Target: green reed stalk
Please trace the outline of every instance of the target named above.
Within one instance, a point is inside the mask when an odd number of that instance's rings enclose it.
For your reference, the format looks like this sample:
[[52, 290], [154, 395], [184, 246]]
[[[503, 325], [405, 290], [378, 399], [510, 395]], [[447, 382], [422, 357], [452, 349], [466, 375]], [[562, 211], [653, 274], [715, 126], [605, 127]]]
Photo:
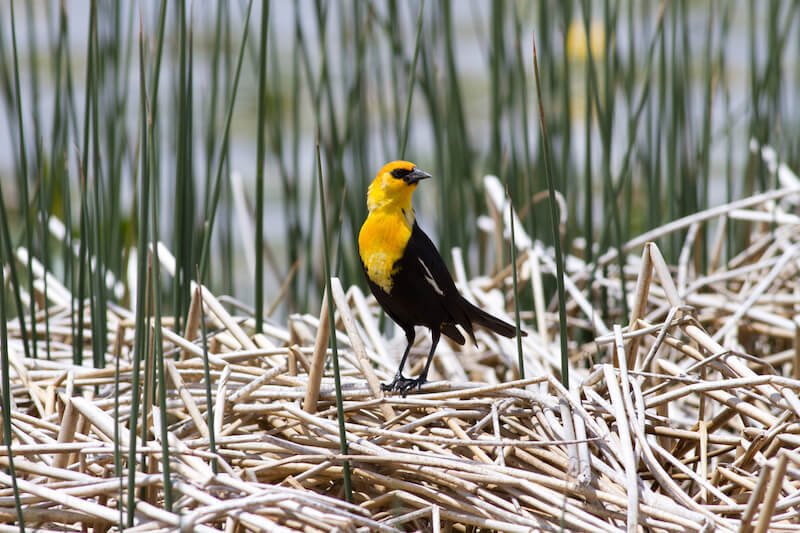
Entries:
[[[17, 482], [16, 472], [13, 459], [12, 444], [13, 439], [11, 427], [11, 401], [10, 368], [8, 349], [6, 299], [5, 288], [0, 285], [0, 372], [2, 372], [2, 411], [3, 440], [6, 444], [9, 464], [9, 472], [12, 482], [12, 487], [19, 531], [25, 533], [25, 524]], [[12, 257], [6, 256], [3, 261], [8, 264], [15, 262]], [[4, 241], [6, 240], [5, 232], [0, 237]], [[9, 248], [5, 242], [4, 251]], [[5, 255], [0, 250], [0, 256]], [[23, 316], [20, 316], [20, 324]]]
[[491, 11], [489, 23], [490, 27], [490, 56], [489, 60], [490, 74], [490, 122], [491, 126], [490, 143], [488, 158], [488, 167], [490, 172], [498, 172], [501, 163], [502, 141], [500, 127], [502, 123], [501, 65], [501, 60], [503, 48], [503, 38], [505, 34], [503, 24], [503, 14], [505, 2], [502, 0], [498, 0], [491, 3]]
[[223, 10], [228, 4], [222, 0], [218, 0], [217, 5], [215, 23], [213, 47], [211, 52], [210, 96], [208, 116], [205, 135], [205, 188], [203, 213], [208, 212], [208, 202], [210, 198], [208, 193], [211, 189], [214, 146], [217, 133], [217, 112], [219, 77], [222, 31], [222, 22]]
[[421, 37], [421, 33], [423, 21], [424, 0], [420, 0], [418, 15], [416, 27], [415, 50], [409, 74], [408, 88], [404, 119], [402, 136], [399, 148], [400, 159], [404, 159], [408, 138], [410, 114], [416, 77], [416, 73], [417, 61], [419, 56]]
[[510, 230], [511, 234], [510, 243], [511, 262], [513, 283], [513, 290], [515, 314], [516, 339], [519, 371], [519, 379], [525, 379], [524, 364], [521, 329], [520, 308], [518, 294], [518, 287], [517, 256], [515, 234], [515, 228], [513, 203], [509, 194], [507, 183], [506, 186], [506, 195], [509, 206]]
[[127, 498], [128, 527], [133, 527], [134, 523], [136, 491], [135, 477], [136, 473], [136, 441], [140, 402], [140, 375], [141, 361], [146, 351], [145, 336], [145, 315], [147, 276], [147, 255], [149, 208], [150, 184], [148, 153], [148, 132], [149, 116], [147, 104], [146, 77], [142, 24], [140, 19], [139, 34], [140, 118], [139, 126], [141, 138], [140, 145], [141, 158], [138, 200], [139, 209], [138, 218], [137, 292], [136, 303], [134, 351], [133, 358], [131, 411], [129, 421], [128, 490]]
[[51, 360], [50, 311], [48, 284], [48, 274], [50, 271], [50, 255], [47, 225], [49, 217], [48, 208], [50, 201], [50, 188], [48, 185], [47, 177], [42, 170], [40, 174], [40, 184], [38, 197], [39, 201], [38, 209], [39, 215], [40, 244], [42, 257], [42, 262], [45, 274], [43, 277], [43, 292], [45, 323], [45, 347], [47, 360]]
[[38, 26], [34, 10], [35, 9], [34, 2], [25, 2], [27, 27], [28, 45], [27, 51], [30, 76], [30, 82], [29, 87], [31, 98], [31, 113], [33, 121], [34, 144], [36, 148], [34, 155], [34, 174], [40, 173], [44, 170], [42, 164], [42, 149], [40, 141], [43, 137], [41, 125], [41, 114], [40, 110], [41, 96], [38, 67], [39, 56], [37, 42], [37, 30]]
[[549, 142], [545, 120], [543, 103], [536, 50], [535, 39], [533, 39], [533, 59], [539, 111], [539, 120], [542, 139], [542, 149], [544, 157], [549, 196], [548, 200], [557, 271], [556, 277], [558, 294], [561, 355], [561, 378], [564, 386], [569, 390], [569, 363], [567, 341], [566, 298], [564, 284], [564, 271], [558, 220], [556, 211], [555, 188], [551, 170], [551, 165], [549, 149]]
[[175, 270], [173, 278], [173, 297], [174, 329], [180, 333], [182, 320], [188, 308], [190, 270], [192, 245], [192, 215], [190, 206], [193, 190], [191, 183], [191, 162], [190, 157], [191, 135], [189, 124], [192, 115], [190, 94], [192, 81], [187, 81], [189, 67], [188, 48], [187, 44], [186, 1], [180, 0], [177, 4], [177, 17], [179, 53], [177, 99], [178, 115], [176, 132], [177, 136], [176, 141], [177, 152], [175, 160], [176, 166], [173, 247], [175, 255]]
[[226, 160], [224, 147], [227, 145], [229, 136], [231, 123], [241, 71], [241, 67], [248, 35], [249, 23], [253, 0], [249, 0], [245, 19], [242, 39], [239, 50], [236, 68], [225, 121], [224, 133], [220, 147], [220, 153], [215, 180], [213, 186], [211, 197], [211, 203], [204, 214], [205, 224], [200, 258], [201, 272], [205, 274], [207, 272], [211, 238], [221, 191], [221, 184], [224, 165]]
[[119, 400], [120, 396], [120, 367], [121, 353], [114, 353], [114, 405], [113, 409], [114, 429], [113, 439], [114, 441], [114, 476], [118, 478], [119, 483], [117, 501], [117, 505], [119, 512], [119, 521], [118, 525], [122, 530], [124, 521], [124, 507], [123, 503], [124, 495], [124, 478], [122, 472], [122, 459], [121, 446], [122, 438], [120, 428], [120, 404]]
[[[172, 512], [172, 493], [170, 459], [170, 448], [168, 439], [166, 394], [167, 384], [165, 369], [162, 337], [161, 284], [160, 272], [161, 268], [158, 252], [159, 238], [159, 192], [160, 186], [158, 177], [154, 174], [151, 190], [152, 238], [152, 282], [154, 302], [153, 306], [154, 316], [153, 339], [158, 386], [157, 390], [160, 415], [160, 431], [162, 468], [164, 491], [164, 505], [167, 512]], [[150, 159], [154, 156], [151, 148], [148, 152]], [[152, 133], [149, 138], [149, 143], [154, 142]]]
[[262, 3], [261, 34], [260, 40], [257, 114], [257, 155], [256, 178], [255, 221], [255, 241], [254, 245], [255, 257], [255, 314], [256, 332], [261, 333], [263, 329], [264, 307], [264, 273], [262, 248], [264, 224], [263, 220], [264, 212], [264, 169], [265, 151], [266, 103], [267, 39], [269, 23], [269, 2], [265, 0]]
[[93, 181], [94, 219], [86, 218], [92, 224], [91, 233], [91, 251], [88, 256], [94, 258], [94, 268], [90, 268], [90, 278], [94, 296], [91, 303], [91, 318], [93, 361], [95, 368], [105, 368], [105, 356], [107, 341], [106, 309], [107, 311], [105, 274], [108, 259], [104, 245], [105, 219], [102, 208], [103, 184], [100, 157], [99, 127], [98, 118], [100, 113], [98, 104], [100, 80], [100, 59], [97, 15], [95, 14], [95, 23], [92, 33], [93, 46], [90, 52], [94, 54], [92, 62], [96, 67], [93, 71], [94, 80], [91, 86], [92, 124]]
[[[26, 357], [37, 357], [36, 348], [37, 340], [36, 329], [35, 306], [33, 287], [32, 260], [33, 254], [31, 233], [28, 228], [27, 221], [29, 221], [28, 208], [28, 173], [24, 131], [24, 122], [22, 116], [22, 108], [18, 57], [14, 5], [10, 3], [13, 54], [15, 107], [16, 107], [19, 132], [19, 150], [20, 172], [18, 180], [22, 213], [25, 224], [26, 245], [28, 250], [28, 291], [31, 298], [30, 312], [31, 316], [31, 334], [32, 350], [29, 346], [27, 331], [16, 272], [15, 259], [12, 253], [12, 243], [9, 235], [4, 236], [6, 244], [8, 263], [10, 265], [19, 320]], [[5, 220], [5, 203], [3, 199], [3, 217]]]
[[214, 473], [218, 474], [218, 467], [215, 431], [214, 406], [212, 402], [211, 383], [210, 369], [208, 356], [207, 329], [205, 318], [204, 304], [202, 296], [203, 287], [201, 281], [199, 267], [195, 266], [197, 283], [196, 296], [198, 300], [200, 311], [201, 343], [202, 344], [205, 386], [207, 412], [206, 421], [209, 433], [209, 445], [210, 451], [214, 456], [211, 461], [211, 466]]
[[[342, 455], [346, 456], [349, 452], [346, 434], [338, 355], [336, 336], [334, 303], [332, 295], [331, 280], [330, 242], [327, 224], [326, 199], [323, 181], [321, 157], [318, 138], [316, 143], [317, 165], [317, 172], [322, 225], [322, 234], [324, 246], [323, 250], [328, 308], [328, 316], [331, 332], [329, 336], [332, 355], [336, 396], [337, 415], [339, 428], [340, 448]], [[343, 460], [343, 480], [346, 500], [352, 503], [352, 494], [350, 464], [348, 460]]]

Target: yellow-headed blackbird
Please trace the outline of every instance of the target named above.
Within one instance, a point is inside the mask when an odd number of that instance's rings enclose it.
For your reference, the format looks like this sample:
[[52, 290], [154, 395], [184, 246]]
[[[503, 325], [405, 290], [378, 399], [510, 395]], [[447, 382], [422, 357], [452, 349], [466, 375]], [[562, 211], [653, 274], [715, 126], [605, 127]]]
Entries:
[[[455, 325], [463, 327], [475, 343], [473, 323], [487, 328], [506, 337], [515, 337], [516, 328], [476, 307], [460, 295], [446, 266], [435, 246], [416, 222], [411, 196], [419, 181], [432, 176], [406, 161], [395, 161], [384, 165], [368, 189], [367, 202], [369, 214], [360, 231], [358, 241], [359, 253], [370, 289], [387, 314], [404, 330], [408, 343], [393, 381], [381, 387], [386, 391], [398, 390], [404, 395], [415, 387], [419, 390], [425, 382], [436, 347], [442, 333], [460, 345], [464, 345], [465, 339]], [[428, 327], [432, 334], [432, 345], [423, 371], [417, 379], [404, 378], [402, 371], [411, 346], [415, 342], [415, 325]]]

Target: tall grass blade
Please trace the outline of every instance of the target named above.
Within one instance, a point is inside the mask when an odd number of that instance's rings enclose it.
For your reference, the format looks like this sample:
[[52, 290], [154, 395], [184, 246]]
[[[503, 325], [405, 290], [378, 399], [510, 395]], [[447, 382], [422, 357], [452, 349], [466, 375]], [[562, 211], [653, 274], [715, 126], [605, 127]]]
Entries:
[[[160, 185], [157, 175], [153, 174], [153, 182], [150, 187], [152, 204], [150, 208], [152, 217], [151, 227], [152, 241], [152, 255], [153, 259], [151, 271], [152, 275], [154, 323], [152, 331], [154, 352], [158, 386], [157, 391], [160, 414], [160, 432], [162, 469], [164, 490], [164, 506], [167, 511], [172, 512], [172, 493], [170, 459], [170, 450], [167, 427], [167, 405], [166, 392], [167, 388], [162, 337], [161, 282], [160, 274], [161, 268], [158, 252], [159, 244], [159, 193]], [[149, 157], [153, 158], [153, 149], [147, 150]], [[149, 137], [149, 143], [154, 142], [152, 133]]]
[[230, 127], [233, 113], [244, 54], [248, 33], [249, 23], [253, 0], [249, 0], [244, 23], [244, 29], [238, 55], [237, 63], [226, 116], [223, 138], [220, 147], [220, 156], [210, 198], [211, 202], [204, 214], [205, 220], [200, 258], [201, 273], [206, 274], [208, 266], [210, 243], [220, 196], [222, 176], [224, 165], [227, 159], [224, 155], [226, 154], [225, 146], [227, 145], [230, 131]]
[[264, 188], [264, 171], [265, 149], [266, 107], [267, 45], [267, 39], [269, 23], [269, 0], [262, 0], [262, 7], [260, 47], [258, 69], [257, 136], [256, 196], [255, 201], [255, 241], [254, 245], [255, 255], [255, 316], [256, 332], [261, 333], [263, 328], [264, 308], [264, 269], [262, 248], [263, 244]]
[[490, 110], [489, 117], [491, 130], [489, 143], [488, 166], [491, 172], [496, 172], [501, 165], [502, 149], [501, 127], [502, 123], [502, 101], [501, 86], [504, 31], [504, 8], [505, 4], [504, 0], [499, 0], [491, 3], [491, 10], [489, 22], [490, 28], [489, 76], [490, 92]]
[[[77, 358], [81, 365], [83, 358], [85, 301], [87, 276], [90, 284], [89, 290], [93, 292], [91, 272], [87, 273], [87, 269], [91, 270], [90, 230], [88, 199], [88, 186], [86, 182], [86, 173], [89, 167], [90, 139], [91, 130], [92, 94], [97, 75], [94, 71], [96, 67], [95, 62], [96, 55], [95, 50], [97, 18], [96, 0], [91, 0], [90, 7], [87, 52], [87, 65], [85, 86], [82, 148], [79, 152], [76, 145], [77, 158], [79, 166], [80, 202], [80, 233], [78, 267], [78, 292], [77, 346], [73, 345], [78, 351]], [[103, 259], [98, 256], [97, 264]]]
[[28, 86], [31, 96], [31, 107], [33, 123], [34, 144], [36, 148], [34, 153], [33, 170], [34, 175], [38, 174], [44, 171], [42, 164], [42, 152], [41, 141], [43, 137], [41, 123], [41, 114], [40, 110], [41, 100], [40, 80], [38, 68], [39, 55], [37, 41], [37, 29], [38, 25], [34, 9], [35, 9], [34, 2], [25, 2], [27, 26], [28, 48], [27, 52], [30, 75], [30, 82]]
[[[92, 124], [93, 181], [94, 219], [88, 218], [92, 226], [91, 236], [92, 242], [89, 256], [94, 258], [93, 266], [90, 270], [91, 284], [94, 295], [92, 299], [91, 318], [93, 361], [95, 368], [104, 368], [106, 347], [107, 342], [105, 274], [106, 266], [109, 262], [103, 245], [104, 241], [103, 234], [106, 224], [104, 214], [101, 208], [101, 200], [103, 188], [102, 169], [100, 160], [99, 125], [98, 121], [99, 113], [99, 86], [102, 82], [100, 68], [100, 59], [97, 15], [94, 15], [95, 24], [92, 29], [93, 46], [90, 51], [94, 56], [91, 64], [99, 67], [93, 70], [94, 80], [91, 86]], [[93, 9], [97, 10], [97, 5], [93, 3]]]
[[[40, 182], [38, 198], [39, 202], [38, 210], [39, 212], [39, 236], [43, 267], [45, 273], [50, 273], [50, 258], [49, 241], [47, 229], [47, 223], [49, 218], [48, 209], [50, 201], [50, 188], [48, 184], [47, 176], [42, 172], [39, 177]], [[51, 360], [50, 310], [49, 301], [48, 280], [49, 276], [45, 274], [42, 279], [43, 285], [44, 316], [45, 328], [45, 351], [47, 359]]]
[[[522, 168], [524, 179], [521, 188], [525, 202], [530, 201], [536, 189], [535, 180], [531, 159], [529, 131], [527, 81], [522, 45], [522, 25], [517, 3], [513, 3], [513, 10], [515, 33], [516, 66], [518, 71], [518, 77], [521, 112], [520, 114], [523, 143]], [[528, 232], [531, 237], [536, 236], [536, 216], [528, 216], [529, 223]]]
[[420, 0], [418, 15], [416, 27], [415, 50], [409, 74], [409, 80], [403, 127], [399, 148], [400, 159], [404, 159], [408, 139], [410, 115], [414, 89], [416, 78], [416, 68], [419, 55], [423, 20], [424, 0]]
[[556, 279], [557, 283], [559, 310], [560, 343], [561, 347], [561, 379], [564, 386], [569, 390], [569, 364], [567, 338], [566, 300], [564, 282], [564, 269], [558, 218], [556, 211], [555, 185], [552, 177], [548, 135], [544, 115], [544, 110], [536, 49], [535, 38], [532, 38], [533, 48], [533, 59], [539, 111], [539, 120], [542, 139], [542, 149], [544, 157], [549, 196], [548, 200], [557, 271]]
[[[14, 74], [15, 107], [17, 112], [20, 171], [18, 178], [18, 183], [24, 228], [28, 253], [28, 291], [31, 298], [30, 314], [31, 326], [31, 335], [30, 340], [33, 347], [29, 347], [27, 331], [16, 272], [14, 256], [11, 252], [13, 246], [9, 235], [5, 235], [8, 262], [12, 270], [12, 282], [14, 286], [19, 321], [24, 343], [26, 357], [37, 357], [36, 348], [37, 340], [32, 266], [33, 251], [32, 246], [32, 238], [29, 224], [28, 205], [28, 172], [23, 119], [16, 31], [14, 4], [12, 1], [10, 5]], [[5, 201], [1, 198], [3, 205], [3, 219], [7, 220], [5, 216]]]
[[[0, 286], [0, 370], [2, 374], [2, 423], [3, 439], [7, 448], [9, 467], [9, 472], [12, 482], [13, 494], [19, 529], [21, 533], [25, 531], [25, 524], [17, 482], [16, 470], [14, 464], [12, 447], [11, 412], [11, 399], [10, 368], [8, 348], [7, 318], [5, 285], [4, 280], [0, 280], [4, 282]], [[8, 256], [0, 251], [0, 255], [5, 255], [3, 263], [13, 263], [14, 259]], [[0, 238], [5, 241], [4, 233]], [[3, 246], [4, 251], [9, 246]], [[20, 315], [20, 324], [23, 319]]]
[[[329, 336], [332, 356], [336, 395], [336, 404], [339, 429], [340, 449], [342, 455], [348, 455], [348, 445], [345, 428], [345, 420], [341, 387], [337, 344], [335, 332], [335, 316], [333, 298], [329, 296], [327, 300], [328, 304], [328, 318], [332, 332]], [[325, 273], [326, 290], [328, 295], [332, 294], [331, 281], [330, 241], [327, 224], [326, 200], [319, 143], [317, 138], [316, 148], [317, 160], [317, 172], [320, 202]], [[348, 502], [352, 502], [352, 495], [350, 465], [348, 460], [343, 460], [343, 479], [345, 495]]]
[[[158, 118], [158, 101], [161, 67], [163, 52], [166, 19], [167, 17], [167, 0], [161, 0], [159, 11], [159, 20], [156, 50], [152, 73], [152, 79], [149, 98], [150, 104], [150, 115], [154, 118]], [[156, 146], [157, 142], [152, 144]]]
[[205, 319], [204, 303], [202, 296], [203, 285], [201, 281], [199, 267], [196, 266], [197, 285], [196, 296], [198, 300], [200, 312], [201, 341], [203, 353], [203, 362], [204, 370], [207, 417], [206, 421], [209, 432], [209, 448], [212, 455], [211, 466], [214, 473], [218, 473], [218, 462], [216, 456], [217, 453], [214, 416], [214, 405], [212, 402], [210, 369], [208, 357], [207, 327]]
[[[122, 528], [124, 520], [124, 480], [122, 466], [122, 453], [121, 449], [122, 443], [122, 437], [120, 429], [120, 367], [121, 353], [117, 352], [114, 355], [114, 405], [113, 409], [114, 429], [114, 476], [118, 478], [119, 483], [117, 501], [117, 505], [119, 512], [119, 527]], [[121, 335], [121, 328], [117, 333]]]
[[139, 36], [140, 116], [139, 126], [141, 139], [140, 144], [141, 159], [138, 198], [139, 211], [138, 215], [137, 274], [137, 292], [135, 316], [135, 331], [133, 361], [131, 402], [129, 422], [129, 438], [127, 504], [128, 527], [133, 527], [136, 495], [135, 485], [136, 465], [136, 442], [140, 403], [140, 377], [141, 361], [146, 352], [145, 335], [146, 331], [145, 314], [147, 279], [147, 255], [150, 185], [148, 154], [148, 134], [149, 116], [147, 103], [145, 62], [142, 23], [140, 13]]
[[515, 314], [516, 339], [519, 371], [519, 379], [525, 379], [524, 362], [521, 331], [520, 308], [518, 290], [517, 253], [515, 235], [515, 216], [513, 207], [513, 203], [509, 194], [507, 184], [506, 187], [506, 196], [509, 204], [510, 232], [510, 249], [513, 285], [513, 290]]
[[2, 183], [0, 183], [0, 241], [2, 241], [2, 246], [0, 253], [5, 255], [9, 259], [4, 263], [8, 266], [10, 277], [10, 284], [15, 301], [20, 328], [20, 333], [22, 338], [26, 359], [31, 357], [30, 349], [25, 322], [25, 315], [21, 297], [20, 286], [11, 241], [8, 218], [5, 200], [2, 188]]
[[176, 158], [175, 203], [173, 233], [173, 248], [176, 262], [173, 280], [173, 298], [174, 328], [176, 332], [180, 332], [182, 319], [188, 306], [189, 290], [188, 280], [190, 276], [186, 266], [192, 262], [191, 253], [192, 233], [190, 207], [192, 196], [189, 151], [191, 142], [189, 123], [191, 115], [190, 84], [187, 80], [188, 71], [187, 44], [186, 2], [181, 0], [176, 3], [179, 49], [178, 82], [178, 112], [176, 134], [176, 143], [177, 151]]

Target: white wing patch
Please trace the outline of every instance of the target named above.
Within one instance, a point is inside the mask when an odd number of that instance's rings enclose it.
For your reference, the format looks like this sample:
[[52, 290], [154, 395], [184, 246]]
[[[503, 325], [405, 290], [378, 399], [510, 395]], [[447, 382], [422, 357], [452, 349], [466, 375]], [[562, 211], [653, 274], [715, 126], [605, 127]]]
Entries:
[[424, 262], [422, 258], [417, 258], [425, 271], [425, 276], [424, 274], [425, 279], [428, 283], [439, 295], [443, 296], [444, 294], [442, 290], [438, 285], [434, 279], [428, 267]]

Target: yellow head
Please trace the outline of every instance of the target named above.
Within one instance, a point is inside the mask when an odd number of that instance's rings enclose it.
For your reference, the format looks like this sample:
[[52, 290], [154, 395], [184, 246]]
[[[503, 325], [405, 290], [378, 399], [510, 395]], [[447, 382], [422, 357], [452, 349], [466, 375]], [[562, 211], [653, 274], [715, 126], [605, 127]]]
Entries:
[[377, 175], [369, 187], [367, 198], [367, 204], [370, 212], [378, 208], [393, 207], [410, 211], [412, 194], [420, 180], [430, 178], [429, 174], [416, 168], [413, 163], [406, 161], [394, 161], [385, 165]]

